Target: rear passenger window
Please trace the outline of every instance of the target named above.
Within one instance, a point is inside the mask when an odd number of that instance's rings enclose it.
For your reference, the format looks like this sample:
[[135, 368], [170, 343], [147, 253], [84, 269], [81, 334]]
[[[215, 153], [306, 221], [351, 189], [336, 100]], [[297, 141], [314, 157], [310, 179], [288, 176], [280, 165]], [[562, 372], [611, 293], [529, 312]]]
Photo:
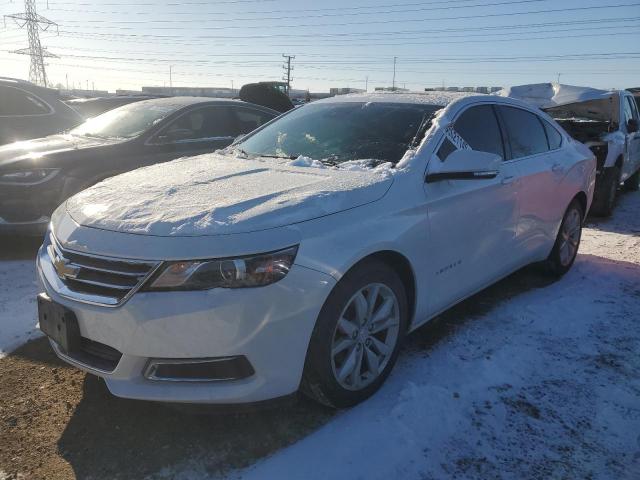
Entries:
[[547, 136], [550, 150], [554, 150], [560, 148], [562, 141], [562, 137], [560, 133], [549, 123], [547, 121], [541, 120], [542, 123], [546, 131]]
[[478, 105], [470, 108], [463, 112], [461, 116], [454, 122], [454, 129], [468, 144], [473, 150], [497, 154], [504, 159], [505, 155], [503, 145], [502, 137], [497, 119], [494, 111], [492, 105]]
[[245, 134], [252, 131], [271, 120], [275, 116], [261, 111], [244, 108], [235, 108], [234, 110], [237, 120], [238, 129], [237, 134]]
[[547, 137], [543, 125], [538, 116], [525, 110], [513, 107], [499, 106], [500, 111], [508, 132], [508, 139], [510, 143], [512, 156], [513, 159], [529, 156], [548, 151], [549, 147], [547, 141]]

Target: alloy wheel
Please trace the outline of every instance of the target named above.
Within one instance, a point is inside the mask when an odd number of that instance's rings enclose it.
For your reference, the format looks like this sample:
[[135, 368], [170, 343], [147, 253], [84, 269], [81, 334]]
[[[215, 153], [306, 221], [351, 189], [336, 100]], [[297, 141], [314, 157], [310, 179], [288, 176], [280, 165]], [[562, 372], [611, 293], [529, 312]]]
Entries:
[[561, 242], [559, 250], [560, 261], [563, 266], [569, 265], [576, 254], [578, 249], [581, 235], [581, 214], [576, 208], [572, 208], [567, 214], [561, 230]]
[[334, 377], [340, 386], [348, 390], [360, 390], [371, 384], [384, 370], [391, 357], [399, 337], [400, 319], [399, 303], [393, 291], [382, 283], [372, 283], [362, 288], [352, 296], [340, 316], [334, 332], [331, 348], [331, 360]]

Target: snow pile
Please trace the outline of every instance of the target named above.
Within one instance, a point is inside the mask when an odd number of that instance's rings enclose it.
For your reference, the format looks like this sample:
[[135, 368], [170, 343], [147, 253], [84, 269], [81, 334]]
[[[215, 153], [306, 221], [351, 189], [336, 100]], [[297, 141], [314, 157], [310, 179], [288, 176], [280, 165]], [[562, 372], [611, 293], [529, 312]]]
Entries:
[[532, 84], [508, 87], [495, 93], [495, 95], [518, 99], [534, 105], [542, 109], [575, 103], [609, 98], [616, 94], [614, 91], [601, 90], [588, 87], [583, 87], [554, 83], [544, 83], [540, 84]]
[[307, 168], [317, 166], [320, 162], [302, 157], [286, 165], [286, 161], [270, 159], [244, 160], [216, 154], [207, 154], [143, 168], [106, 180], [71, 198], [66, 204], [67, 211], [79, 224], [109, 230], [163, 236], [232, 234], [268, 229], [308, 220], [365, 204], [381, 198], [387, 191], [392, 181], [389, 168], [367, 169]]
[[0, 358], [27, 341], [40, 335], [39, 330], [35, 327], [38, 323], [36, 297], [38, 290], [36, 279], [35, 260], [2, 260], [0, 264]]

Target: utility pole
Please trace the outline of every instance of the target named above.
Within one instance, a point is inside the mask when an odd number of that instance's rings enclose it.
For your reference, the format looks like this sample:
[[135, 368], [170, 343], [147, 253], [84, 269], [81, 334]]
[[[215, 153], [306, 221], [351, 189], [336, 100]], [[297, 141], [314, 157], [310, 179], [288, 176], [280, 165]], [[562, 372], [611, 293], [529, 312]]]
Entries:
[[35, 0], [25, 0], [25, 9], [24, 13], [13, 14], [4, 16], [4, 22], [6, 27], [6, 18], [13, 19], [16, 24], [21, 28], [27, 28], [29, 47], [9, 52], [11, 53], [26, 55], [30, 55], [30, 61], [29, 80], [33, 83], [46, 87], [48, 83], [45, 68], [44, 58], [49, 57], [58, 57], [42, 47], [39, 35], [40, 30], [45, 31], [52, 26], [58, 27], [58, 25], [50, 20], [37, 14]]
[[558, 73], [557, 76], [557, 83], [560, 84], [560, 78], [562, 74], [560, 73]]
[[396, 79], [396, 72], [397, 56], [394, 56], [393, 65], [393, 77], [392, 90], [395, 91], [396, 89], [395, 83]]
[[172, 75], [172, 65], [169, 65], [169, 82], [170, 84], [171, 94], [173, 94]]
[[66, 82], [66, 90], [69, 91], [69, 84], [68, 77], [68, 73], [65, 74]]
[[287, 95], [290, 96], [290, 88], [292, 80], [291, 73], [293, 69], [291, 62], [292, 59], [295, 59], [295, 56], [291, 55], [287, 55], [283, 54], [282, 57], [286, 59], [283, 68], [286, 73], [283, 79], [287, 84]]
[[366, 76], [365, 81], [365, 91], [368, 92], [368, 76]]

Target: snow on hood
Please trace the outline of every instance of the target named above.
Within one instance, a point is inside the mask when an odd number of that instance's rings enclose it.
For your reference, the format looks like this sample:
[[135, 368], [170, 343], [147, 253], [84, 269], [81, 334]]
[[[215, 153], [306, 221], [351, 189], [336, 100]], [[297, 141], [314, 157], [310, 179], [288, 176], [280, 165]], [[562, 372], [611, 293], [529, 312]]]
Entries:
[[67, 201], [66, 208], [70, 216], [80, 225], [114, 231], [162, 236], [188, 236], [242, 233], [288, 225], [334, 213], [375, 201], [384, 195], [393, 181], [390, 168], [370, 169], [312, 168], [292, 165], [274, 160], [248, 160], [217, 154], [208, 154], [142, 168], [104, 181], [78, 194]]
[[496, 92], [496, 95], [518, 99], [537, 106], [542, 109], [575, 103], [597, 100], [606, 99], [616, 95], [615, 91], [600, 90], [588, 87], [583, 87], [553, 83], [541, 83], [508, 87]]

